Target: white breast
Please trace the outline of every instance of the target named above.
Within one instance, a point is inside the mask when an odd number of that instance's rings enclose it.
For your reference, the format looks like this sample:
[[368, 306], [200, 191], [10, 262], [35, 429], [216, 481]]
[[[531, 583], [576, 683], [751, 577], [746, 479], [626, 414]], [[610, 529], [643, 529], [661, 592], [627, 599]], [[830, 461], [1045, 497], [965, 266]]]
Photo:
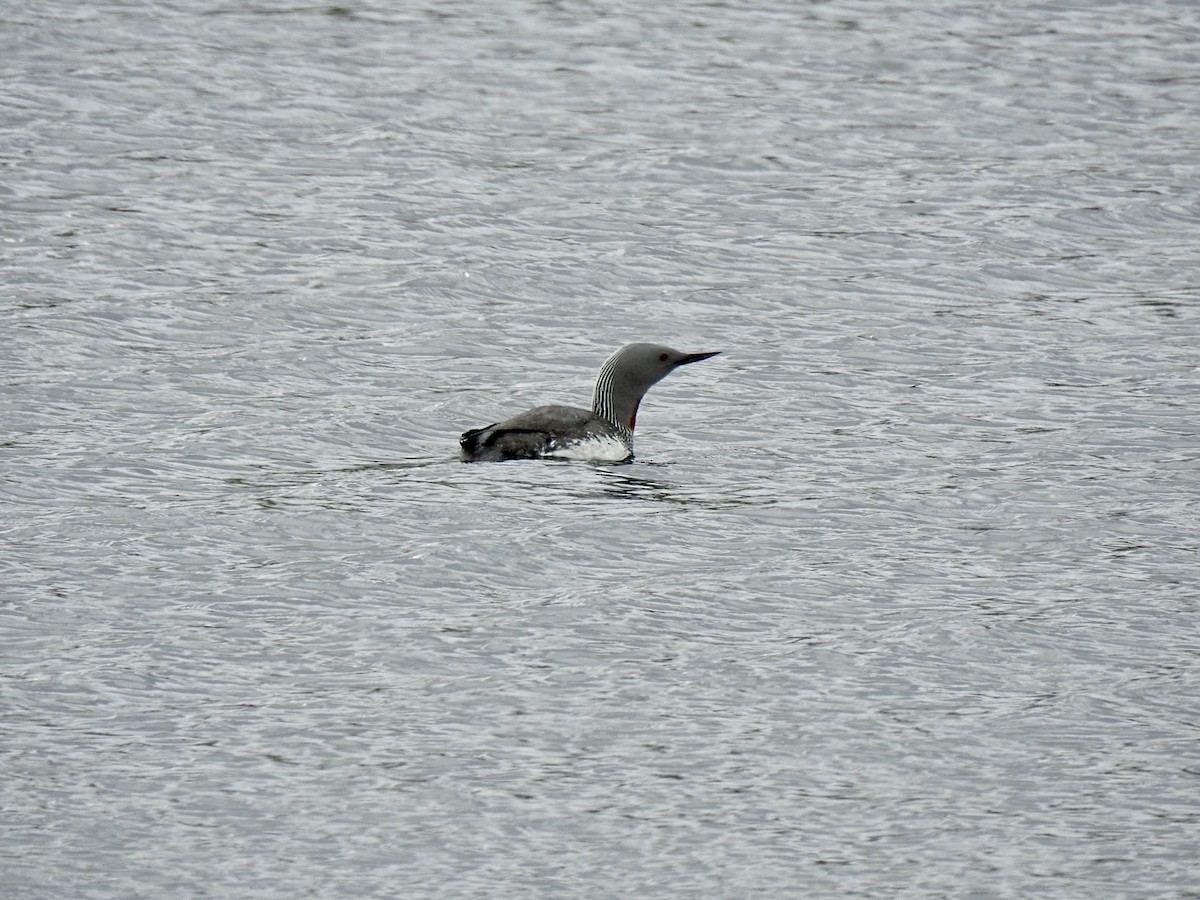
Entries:
[[631, 454], [630, 448], [622, 441], [615, 437], [606, 435], [594, 435], [562, 446], [557, 446], [544, 455], [548, 458], [578, 460], [586, 460], [619, 462], [628, 459]]

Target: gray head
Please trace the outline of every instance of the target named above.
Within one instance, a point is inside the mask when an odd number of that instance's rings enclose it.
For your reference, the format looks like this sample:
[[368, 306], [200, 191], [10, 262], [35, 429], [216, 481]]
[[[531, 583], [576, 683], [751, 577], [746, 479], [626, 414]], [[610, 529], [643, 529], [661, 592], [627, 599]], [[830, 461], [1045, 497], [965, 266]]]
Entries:
[[634, 343], [623, 346], [602, 365], [593, 393], [593, 412], [623, 429], [633, 432], [639, 403], [648, 389], [678, 367], [713, 357], [720, 352], [683, 353], [668, 347], [645, 343]]

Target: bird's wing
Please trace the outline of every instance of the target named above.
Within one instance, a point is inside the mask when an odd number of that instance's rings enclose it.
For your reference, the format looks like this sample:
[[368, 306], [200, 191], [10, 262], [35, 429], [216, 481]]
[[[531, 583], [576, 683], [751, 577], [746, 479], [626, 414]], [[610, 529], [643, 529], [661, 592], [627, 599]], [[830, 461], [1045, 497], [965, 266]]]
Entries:
[[462, 435], [460, 442], [464, 459], [480, 461], [542, 457], [554, 449], [556, 435], [563, 430], [584, 429], [594, 417], [591, 411], [574, 407], [552, 405], [534, 408], [504, 421], [478, 429], [469, 430]]

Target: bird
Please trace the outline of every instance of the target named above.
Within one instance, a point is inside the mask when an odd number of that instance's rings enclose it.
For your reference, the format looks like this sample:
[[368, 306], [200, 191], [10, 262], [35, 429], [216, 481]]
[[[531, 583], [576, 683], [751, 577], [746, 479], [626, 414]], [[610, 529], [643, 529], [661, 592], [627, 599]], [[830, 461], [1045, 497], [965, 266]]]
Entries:
[[614, 352], [601, 367], [594, 387], [591, 409], [560, 405], [539, 406], [500, 422], [464, 432], [460, 437], [461, 459], [465, 462], [496, 461], [520, 459], [576, 459], [624, 462], [633, 459], [633, 436], [639, 404], [648, 389], [676, 369], [718, 355], [721, 351], [684, 353], [665, 346], [648, 343], [630, 343]]

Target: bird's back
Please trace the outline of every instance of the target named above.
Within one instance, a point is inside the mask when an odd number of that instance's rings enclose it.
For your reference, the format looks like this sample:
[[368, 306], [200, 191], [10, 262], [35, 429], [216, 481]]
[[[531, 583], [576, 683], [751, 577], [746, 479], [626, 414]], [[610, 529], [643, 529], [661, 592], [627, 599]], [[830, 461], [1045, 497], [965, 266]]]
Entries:
[[558, 405], [547, 405], [528, 410], [502, 422], [465, 432], [460, 439], [463, 459], [467, 461], [494, 461], [510, 459], [569, 457], [576, 455], [572, 450], [606, 443], [612, 445], [603, 456], [614, 456], [624, 449], [623, 459], [628, 456], [627, 442], [612, 424], [587, 409]]

